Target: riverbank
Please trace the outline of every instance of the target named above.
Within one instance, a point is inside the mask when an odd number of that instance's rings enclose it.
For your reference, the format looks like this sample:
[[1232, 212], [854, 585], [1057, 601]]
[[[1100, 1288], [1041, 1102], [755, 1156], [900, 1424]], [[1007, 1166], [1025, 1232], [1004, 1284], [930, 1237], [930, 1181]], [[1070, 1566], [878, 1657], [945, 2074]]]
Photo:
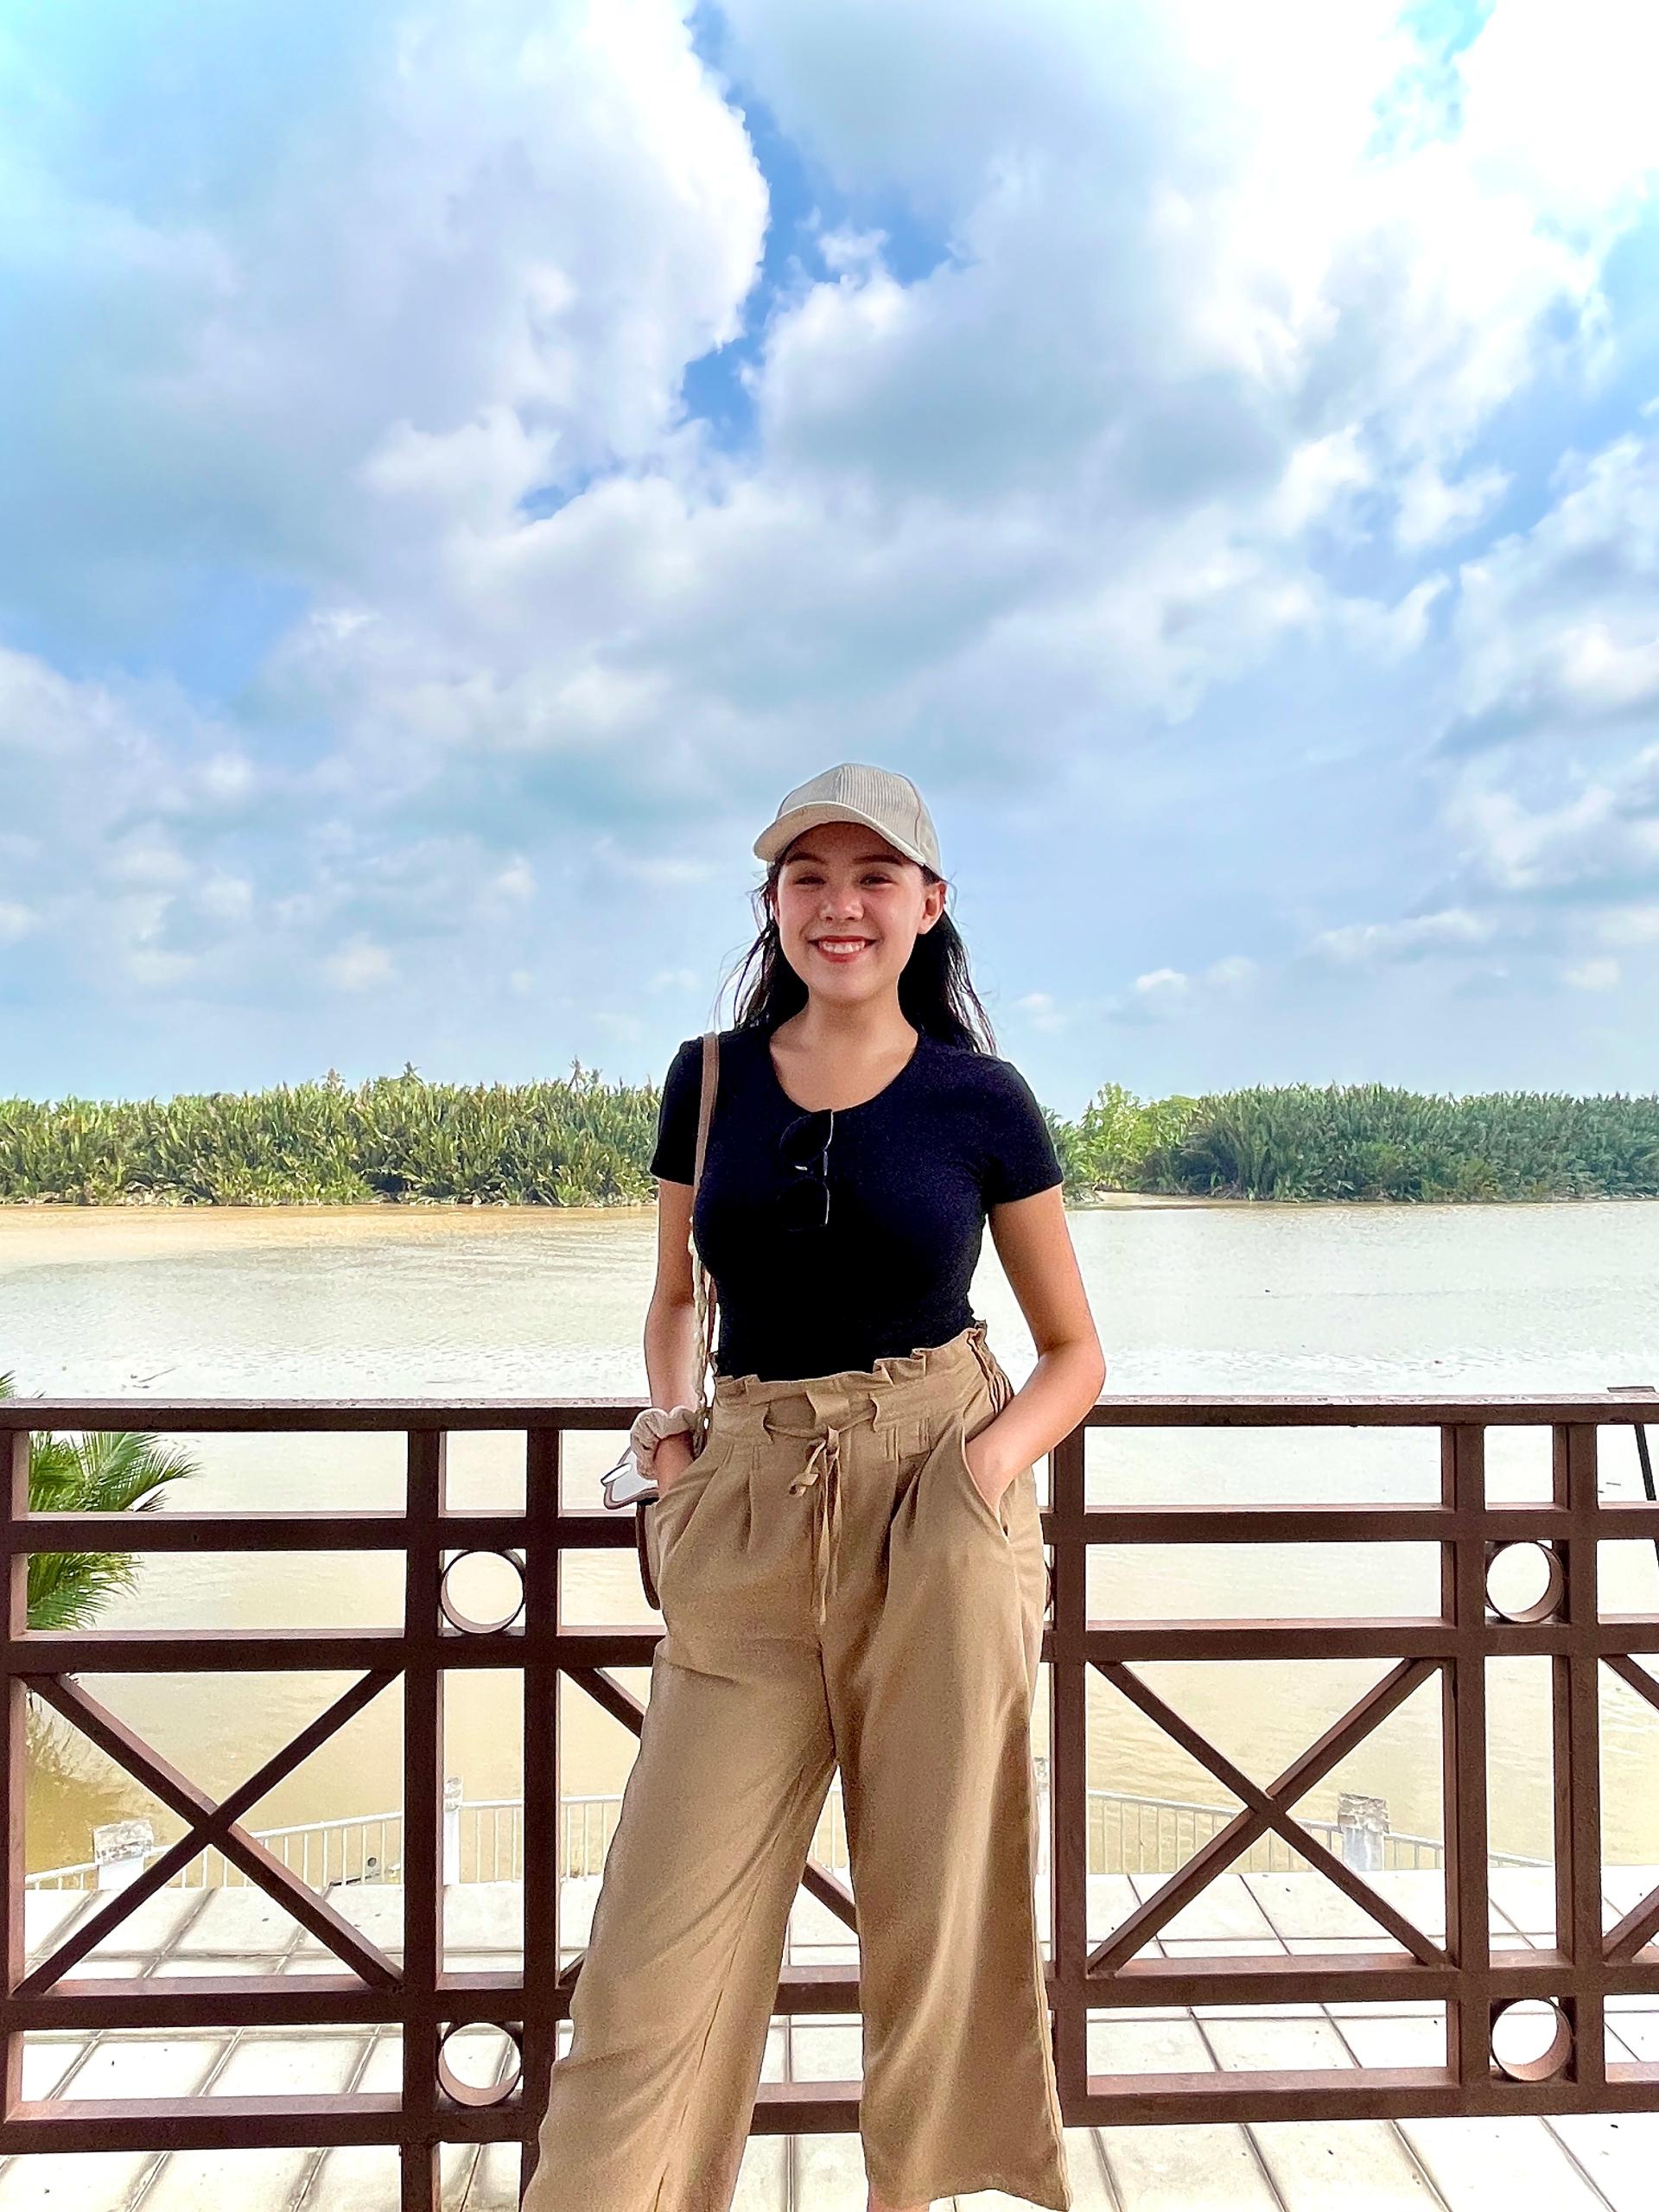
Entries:
[[[372, 1251], [429, 1249], [457, 1235], [480, 1247], [518, 1248], [528, 1239], [556, 1234], [567, 1255], [648, 1230], [649, 1204], [594, 1207], [372, 1203], [352, 1205], [285, 1204], [274, 1205], [124, 1205], [94, 1207], [35, 1202], [0, 1205], [0, 1273], [34, 1267], [165, 1262], [215, 1255], [289, 1250], [308, 1256], [362, 1249], [365, 1266]], [[1233, 1200], [1109, 1192], [1074, 1210], [1079, 1215], [1239, 1211]], [[0, 1372], [13, 1359], [0, 1340]]]
[[[214, 1212], [254, 1217], [264, 1213], [385, 1217], [391, 1215], [436, 1211], [544, 1219], [550, 1211], [563, 1215], [590, 1212], [634, 1215], [654, 1204], [654, 1192], [648, 1198], [623, 1204], [563, 1204], [556, 1207], [507, 1200], [442, 1199], [415, 1196], [323, 1202], [302, 1198], [244, 1203], [205, 1201], [153, 1193], [135, 1193], [101, 1202], [43, 1197], [0, 1200], [0, 1218], [11, 1214], [151, 1213], [167, 1215]], [[1230, 1193], [1141, 1192], [1105, 1190], [1065, 1199], [1069, 1207], [1125, 1209], [1222, 1205], [1257, 1203]]]
[[[623, 1204], [566, 1202], [555, 1206], [505, 1200], [441, 1199], [417, 1195], [331, 1202], [299, 1198], [254, 1202], [202, 1200], [155, 1193], [134, 1193], [100, 1202], [45, 1197], [0, 1200], [0, 1220], [9, 1216], [79, 1216], [89, 1212], [169, 1217], [226, 1213], [243, 1218], [264, 1215], [384, 1219], [398, 1216], [433, 1214], [522, 1220], [590, 1214], [636, 1217], [654, 1205], [654, 1194]], [[1319, 1207], [1347, 1210], [1454, 1204], [1462, 1206], [1571, 1206], [1584, 1204], [1655, 1203], [1659, 1192], [1616, 1192], [1414, 1199], [1370, 1195], [1333, 1198], [1260, 1195], [1220, 1189], [1201, 1193], [1103, 1190], [1064, 1196], [1067, 1211], [1211, 1209], [1261, 1211]]]

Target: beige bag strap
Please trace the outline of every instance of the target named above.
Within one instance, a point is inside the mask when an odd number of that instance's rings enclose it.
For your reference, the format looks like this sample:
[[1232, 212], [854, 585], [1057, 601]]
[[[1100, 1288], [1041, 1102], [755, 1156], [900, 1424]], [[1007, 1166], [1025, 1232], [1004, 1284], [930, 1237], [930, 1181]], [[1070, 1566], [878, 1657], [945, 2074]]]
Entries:
[[[717, 1287], [702, 1264], [693, 1225], [689, 1235], [696, 1315], [699, 1357], [697, 1389], [698, 1415], [693, 1440], [700, 1452], [707, 1437], [713, 1402], [713, 1372]], [[718, 1080], [719, 1066], [719, 1033], [714, 1029], [702, 1033], [702, 1085], [692, 1190], [692, 1212], [702, 1170]]]

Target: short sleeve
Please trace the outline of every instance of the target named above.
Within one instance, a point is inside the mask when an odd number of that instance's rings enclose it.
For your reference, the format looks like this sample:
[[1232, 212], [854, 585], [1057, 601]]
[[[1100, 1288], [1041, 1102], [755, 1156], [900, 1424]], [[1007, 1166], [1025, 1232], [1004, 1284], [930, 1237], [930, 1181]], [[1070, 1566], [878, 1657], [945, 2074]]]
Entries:
[[649, 1163], [649, 1172], [655, 1177], [691, 1185], [695, 1176], [697, 1119], [701, 1092], [701, 1039], [694, 1038], [684, 1040], [677, 1050], [664, 1079], [660, 1103], [656, 1145]]
[[1022, 1073], [1009, 1062], [992, 1058], [986, 1062], [990, 1129], [982, 1178], [982, 1193], [988, 1207], [1027, 1197], [1064, 1183], [1064, 1173], [1045, 1114]]

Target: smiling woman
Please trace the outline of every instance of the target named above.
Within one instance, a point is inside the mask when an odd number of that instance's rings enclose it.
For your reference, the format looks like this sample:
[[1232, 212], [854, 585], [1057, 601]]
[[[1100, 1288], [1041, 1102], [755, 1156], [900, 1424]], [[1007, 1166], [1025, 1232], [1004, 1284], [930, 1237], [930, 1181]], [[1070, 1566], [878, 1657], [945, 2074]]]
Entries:
[[[832, 1777], [840, 1767], [856, 1887], [864, 2063], [858, 2110], [873, 2212], [908, 2212], [938, 2197], [995, 2189], [1061, 2212], [1071, 2204], [1034, 1900], [1038, 1823], [1030, 1738], [1048, 1580], [1033, 1465], [1096, 1399], [1105, 1370], [1065, 1222], [1054, 1139], [1023, 1076], [989, 1050], [925, 804], [905, 777], [844, 763], [787, 795], [753, 849], [769, 864], [753, 976], [732, 1029], [682, 1043], [665, 1081], [652, 1169], [660, 1180], [658, 1280], [645, 1323], [645, 1361], [663, 1425], [635, 1424], [640, 1470], [657, 1478], [645, 1529], [667, 1631], [653, 1655], [651, 1698], [571, 2006], [571, 2045], [555, 2068], [525, 2212], [679, 2203], [723, 2212], [735, 2187], [766, 2043], [788, 1915]], [[1034, 1373], [1016, 1392], [968, 1298], [988, 1219], [1039, 1353]], [[717, 1287], [720, 1327], [707, 1432], [675, 1427], [704, 1397], [692, 1245]], [[719, 1052], [718, 1084], [704, 1090], [705, 1041]]]

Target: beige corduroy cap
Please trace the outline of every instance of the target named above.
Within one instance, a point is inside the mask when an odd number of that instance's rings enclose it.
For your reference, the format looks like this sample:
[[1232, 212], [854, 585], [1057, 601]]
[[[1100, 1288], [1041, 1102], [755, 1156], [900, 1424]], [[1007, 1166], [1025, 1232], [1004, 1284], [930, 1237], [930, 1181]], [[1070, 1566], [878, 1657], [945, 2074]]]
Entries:
[[931, 816], [916, 786], [903, 775], [865, 764], [841, 763], [786, 793], [773, 820], [755, 841], [753, 851], [768, 863], [782, 854], [797, 836], [819, 823], [842, 820], [858, 822], [875, 830], [906, 857], [943, 875], [938, 839]]

